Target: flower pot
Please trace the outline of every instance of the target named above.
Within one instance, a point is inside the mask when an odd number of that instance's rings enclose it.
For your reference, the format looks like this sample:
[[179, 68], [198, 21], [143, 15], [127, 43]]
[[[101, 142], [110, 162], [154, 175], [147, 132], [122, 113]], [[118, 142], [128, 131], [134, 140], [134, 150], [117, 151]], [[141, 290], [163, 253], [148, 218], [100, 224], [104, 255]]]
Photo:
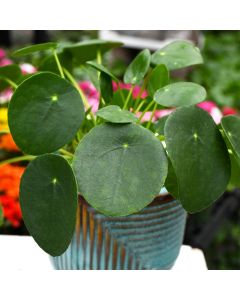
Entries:
[[153, 269], [170, 269], [173, 265], [179, 253], [183, 238], [186, 219], [186, 213], [180, 204], [169, 195], [160, 195], [148, 206], [139, 213], [125, 217], [107, 217], [97, 212], [91, 207], [81, 197], [79, 200], [79, 206], [76, 229], [71, 243], [65, 253], [60, 256], [52, 257], [53, 264], [56, 269], [69, 270], [120, 270]]

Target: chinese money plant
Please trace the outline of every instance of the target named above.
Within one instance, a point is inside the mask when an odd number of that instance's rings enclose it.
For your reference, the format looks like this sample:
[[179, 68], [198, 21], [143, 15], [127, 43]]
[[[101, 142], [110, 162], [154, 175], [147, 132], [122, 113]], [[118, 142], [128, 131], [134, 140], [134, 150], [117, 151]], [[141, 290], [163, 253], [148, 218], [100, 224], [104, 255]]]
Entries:
[[[64, 47], [56, 43], [49, 43], [30, 46], [14, 52], [13, 56], [18, 57], [38, 52], [45, 55], [38, 68], [38, 72], [26, 78], [19, 78], [19, 65], [12, 65], [0, 68], [0, 90], [10, 85], [15, 89], [9, 105], [8, 116], [9, 128], [15, 142], [25, 155], [10, 160], [10, 162], [25, 160], [30, 161], [21, 179], [20, 194], [20, 202], [24, 220], [29, 231], [40, 247], [53, 256], [58, 256], [66, 250], [71, 240], [75, 228], [78, 199], [79, 194], [96, 210], [110, 217], [124, 216], [138, 212], [152, 202], [163, 186], [180, 202], [185, 210], [191, 213], [197, 212], [209, 206], [225, 191], [231, 177], [231, 160], [239, 161], [240, 155], [240, 119], [234, 115], [223, 118], [220, 125], [216, 125], [211, 116], [195, 105], [205, 100], [207, 94], [203, 86], [190, 82], [182, 82], [172, 83], [169, 76], [171, 71], [203, 63], [199, 49], [188, 41], [176, 41], [151, 54], [148, 49], [141, 51], [127, 67], [123, 77], [123, 83], [132, 85], [129, 91], [120, 90], [113, 94], [113, 83], [120, 86], [120, 81], [102, 62], [102, 55], [112, 48], [121, 46], [121, 43], [97, 40], [92, 40]], [[76, 70], [85, 69], [97, 72], [97, 86], [100, 93], [100, 102], [97, 113], [93, 113], [92, 108], [75, 78]], [[174, 108], [171, 114], [162, 118], [156, 123], [152, 122], [155, 111], [164, 108]], [[138, 96], [134, 99], [132, 93], [135, 86], [141, 86]], [[147, 112], [151, 114], [148, 122], [141, 122]], [[141, 99], [141, 94], [147, 90], [148, 95], [145, 99]]]

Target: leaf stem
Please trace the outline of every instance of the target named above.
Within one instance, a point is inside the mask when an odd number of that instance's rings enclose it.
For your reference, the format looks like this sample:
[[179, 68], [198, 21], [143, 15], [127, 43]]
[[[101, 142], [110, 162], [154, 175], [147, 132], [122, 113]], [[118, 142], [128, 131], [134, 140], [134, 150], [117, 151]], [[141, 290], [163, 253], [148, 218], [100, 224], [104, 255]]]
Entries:
[[[87, 99], [82, 90], [72, 75], [64, 68], [63, 69], [63, 70], [67, 77], [74, 86], [78, 91], [83, 101], [84, 105], [87, 111], [90, 107], [90, 106]], [[96, 125], [96, 121], [95, 117], [92, 112], [91, 109], [89, 113], [91, 117], [94, 124], [95, 125]]]
[[28, 161], [35, 159], [36, 156], [28, 155], [23, 155], [25, 156], [20, 156], [12, 158], [6, 160], [0, 161], [0, 166], [2, 165], [9, 164], [22, 161], [25, 161], [30, 160]]
[[140, 124], [140, 122], [144, 116], [146, 112], [150, 109], [155, 102], [156, 101], [152, 100], [142, 113], [139, 118], [138, 124], [139, 122]]
[[157, 108], [157, 103], [155, 103], [154, 107], [149, 120], [147, 124], [146, 128], [149, 129], [152, 122], [153, 117]]
[[15, 89], [19, 86], [14, 82], [8, 78], [6, 77], [2, 77], [4, 78], [0, 78], [6, 81], [8, 84], [9, 82], [9, 85], [13, 87]]
[[133, 84], [129, 91], [126, 101], [123, 107], [123, 110], [126, 109], [131, 98], [132, 93], [134, 88], [134, 86]]
[[68, 156], [71, 156], [72, 158], [73, 154], [72, 153], [62, 148], [63, 149], [59, 149], [59, 152]]
[[64, 74], [63, 69], [60, 63], [56, 50], [54, 48], [53, 52], [57, 66], [58, 66], [59, 72], [62, 78], [65, 78]]

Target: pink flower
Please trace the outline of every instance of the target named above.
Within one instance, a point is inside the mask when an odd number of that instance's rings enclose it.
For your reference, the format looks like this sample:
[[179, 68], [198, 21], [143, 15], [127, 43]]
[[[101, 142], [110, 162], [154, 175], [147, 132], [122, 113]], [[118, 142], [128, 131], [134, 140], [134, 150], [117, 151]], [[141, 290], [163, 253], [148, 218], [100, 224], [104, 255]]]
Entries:
[[11, 88], [7, 88], [9, 89], [6, 89], [0, 93], [0, 104], [3, 104], [9, 102], [12, 96], [13, 92]]
[[28, 74], [32, 74], [36, 72], [37, 70], [33, 65], [26, 63], [24, 63], [20, 65], [21, 70], [23, 74], [24, 75]]
[[[113, 91], [116, 92], [119, 88], [121, 89], [130, 90], [132, 86], [131, 84], [126, 84], [121, 82], [117, 83], [113, 81], [112, 83], [113, 87]], [[138, 97], [141, 87], [139, 86], [135, 86], [133, 90], [132, 97], [133, 95], [133, 99], [136, 99]], [[141, 95], [141, 99], [147, 98], [148, 94], [146, 90], [144, 90]]]
[[94, 112], [94, 113], [98, 110], [99, 102], [99, 93], [92, 83], [89, 81], [83, 81], [79, 83], [79, 85], [85, 96], [87, 97], [89, 105], [92, 107], [92, 112]]
[[230, 107], [224, 106], [226, 107], [223, 107], [222, 111], [224, 116], [229, 115], [234, 115], [238, 114], [237, 110], [231, 107]]
[[0, 60], [0, 67], [12, 64], [13, 63], [10, 59], [6, 58], [4, 58]]
[[161, 109], [163, 110], [157, 110], [155, 113], [155, 117], [157, 121], [159, 118], [160, 118], [170, 114], [171, 113], [176, 109]]
[[222, 116], [223, 116], [221, 111], [214, 102], [210, 101], [205, 101], [198, 104], [196, 105], [206, 111], [211, 115], [214, 120], [216, 124], [219, 124], [221, 120]]
[[6, 53], [4, 49], [0, 48], [0, 60], [1, 60], [6, 57]]

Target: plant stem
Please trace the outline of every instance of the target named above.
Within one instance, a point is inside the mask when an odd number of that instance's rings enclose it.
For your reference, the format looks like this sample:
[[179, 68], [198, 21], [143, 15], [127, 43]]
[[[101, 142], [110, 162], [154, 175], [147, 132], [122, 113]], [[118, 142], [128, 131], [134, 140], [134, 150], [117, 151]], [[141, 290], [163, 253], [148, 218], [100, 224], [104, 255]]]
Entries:
[[[91, 107], [90, 106], [87, 99], [84, 94], [83, 92], [74, 78], [64, 67], [63, 70], [67, 77], [78, 91], [82, 99], [86, 110], [87, 110]], [[95, 126], [96, 124], [96, 122], [95, 117], [92, 112], [91, 109], [89, 113], [91, 117], [94, 124]]]
[[134, 86], [133, 84], [129, 91], [126, 101], [123, 107], [123, 110], [126, 109], [131, 98], [132, 93], [134, 88]]
[[139, 122], [140, 124], [140, 122], [144, 116], [145, 114], [151, 107], [155, 102], [153, 99], [142, 113], [140, 117], [139, 118], [138, 124]]
[[102, 58], [101, 51], [102, 50], [98, 49], [97, 54], [97, 60], [98, 64], [100, 64], [101, 66], [102, 62]]
[[0, 161], [0, 166], [6, 164], [7, 164], [23, 161], [32, 160], [37, 156], [28, 155], [24, 155], [26, 156], [22, 156], [11, 158], [6, 160]]
[[56, 61], [57, 67], [58, 65], [59, 72], [62, 78], [65, 78], [64, 74], [63, 69], [60, 63], [56, 50], [54, 48], [53, 53]]
[[59, 152], [68, 156], [71, 156], [72, 158], [73, 154], [72, 153], [64, 149], [60, 149]]
[[15, 89], [19, 86], [18, 85], [8, 78], [4, 78], [6, 77], [2, 78], [4, 80], [8, 83]]
[[157, 108], [157, 103], [155, 103], [154, 108], [151, 115], [146, 127], [148, 129], [149, 129], [152, 122], [153, 117]]
[[133, 107], [137, 107], [139, 105], [139, 101], [141, 100], [142, 93], [143, 93], [146, 87], [149, 80], [150, 74], [151, 74], [151, 70], [149, 70], [145, 78], [144, 79], [143, 85], [141, 87], [138, 95], [137, 96], [135, 103], [135, 106]]
[[144, 104], [144, 101], [140, 102], [140, 103], [136, 109], [137, 110], [133, 112], [135, 113], [138, 113], [141, 108]]

